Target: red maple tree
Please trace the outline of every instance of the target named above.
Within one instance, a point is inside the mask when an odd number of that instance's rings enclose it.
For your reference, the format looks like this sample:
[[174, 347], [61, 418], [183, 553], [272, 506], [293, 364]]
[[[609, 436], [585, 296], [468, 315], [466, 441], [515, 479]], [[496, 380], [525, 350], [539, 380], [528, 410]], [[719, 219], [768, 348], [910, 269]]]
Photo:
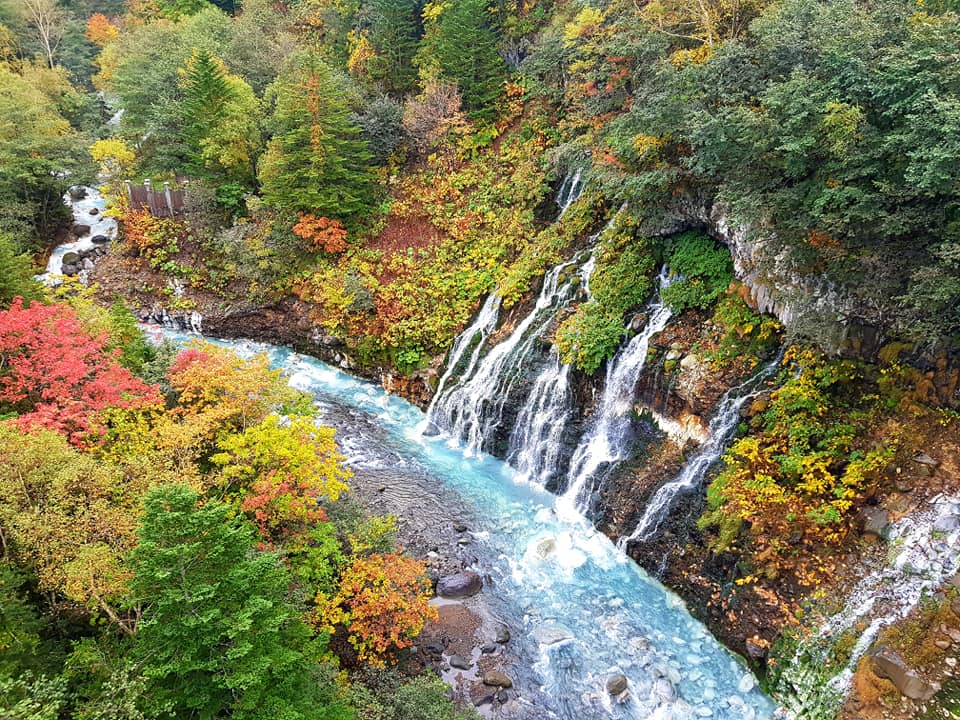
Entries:
[[22, 299], [16, 298], [8, 310], [0, 312], [0, 412], [13, 411], [18, 415], [12, 421], [21, 426], [42, 426], [64, 434], [73, 445], [86, 445], [106, 430], [98, 417], [106, 408], [137, 408], [161, 402], [158, 390], [137, 378], [117, 361], [119, 351], [107, 352], [107, 335], [92, 335], [69, 306], [61, 304], [46, 305], [35, 302], [25, 308]]

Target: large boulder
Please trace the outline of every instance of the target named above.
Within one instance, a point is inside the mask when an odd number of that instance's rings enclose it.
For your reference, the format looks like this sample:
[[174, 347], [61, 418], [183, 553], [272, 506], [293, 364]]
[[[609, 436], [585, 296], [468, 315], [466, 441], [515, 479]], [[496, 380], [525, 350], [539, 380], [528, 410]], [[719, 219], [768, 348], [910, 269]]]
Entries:
[[62, 257], [62, 263], [65, 265], [75, 265], [81, 260], [79, 253], [71, 251], [65, 253]]
[[484, 673], [482, 677], [482, 681], [484, 685], [503, 688], [512, 688], [512, 680], [502, 672], [494, 670], [491, 670]]
[[91, 242], [93, 243], [102, 244], [107, 243], [111, 240], [108, 236], [100, 234], [95, 236], [91, 238]]
[[458, 598], [469, 597], [477, 594], [482, 589], [482, 580], [477, 573], [469, 571], [459, 573], [441, 578], [437, 583], [436, 593], [441, 597], [448, 598]]
[[863, 509], [859, 518], [863, 535], [885, 540], [889, 538], [891, 528], [889, 520], [889, 515], [886, 510], [878, 507], [868, 507]]
[[932, 698], [936, 693], [938, 689], [919, 676], [912, 668], [908, 667], [901, 656], [887, 646], [879, 645], [871, 651], [871, 667], [876, 675], [890, 680], [902, 695], [915, 700], [926, 701]]
[[91, 226], [86, 224], [80, 223], [76, 223], [71, 226], [70, 233], [79, 238], [89, 234], [91, 230]]
[[622, 693], [627, 689], [628, 683], [626, 676], [621, 673], [616, 673], [609, 676], [606, 681], [606, 689], [609, 694], [614, 695], [618, 695]]

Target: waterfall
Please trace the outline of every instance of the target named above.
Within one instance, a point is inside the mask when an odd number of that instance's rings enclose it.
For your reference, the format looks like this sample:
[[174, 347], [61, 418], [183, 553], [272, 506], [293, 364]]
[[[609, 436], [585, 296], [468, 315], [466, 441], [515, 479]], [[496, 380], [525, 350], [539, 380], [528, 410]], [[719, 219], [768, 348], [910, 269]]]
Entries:
[[568, 171], [559, 189], [555, 198], [556, 205], [561, 209], [558, 218], [562, 217], [569, 208], [581, 195], [584, 188], [584, 184], [581, 179], [583, 171], [582, 168], [578, 168], [572, 174]]
[[[568, 484], [560, 505], [572, 506], [577, 512], [586, 513], [590, 508], [596, 476], [607, 472], [629, 455], [633, 404], [635, 388], [646, 361], [650, 341], [653, 336], [665, 329], [672, 315], [670, 307], [662, 302], [658, 293], [656, 300], [647, 308], [648, 320], [643, 330], [627, 343], [608, 364], [602, 398], [591, 418], [591, 422], [572, 457], [567, 476]], [[671, 280], [665, 267], [659, 276], [659, 289], [666, 287]]]
[[[517, 471], [520, 479], [544, 486], [560, 465], [563, 450], [562, 437], [574, 414], [573, 400], [569, 382], [570, 366], [561, 362], [557, 348], [551, 347], [548, 362], [534, 380], [531, 390], [517, 417], [508, 445], [507, 460]], [[579, 270], [581, 286], [590, 299], [589, 281], [596, 264], [596, 249]]]
[[[441, 397], [450, 378], [461, 364], [461, 360], [468, 349], [473, 348], [466, 366], [460, 374], [465, 377], [469, 377], [473, 371], [479, 358], [483, 344], [495, 328], [498, 320], [501, 298], [495, 293], [490, 293], [484, 302], [471, 325], [457, 337], [448, 357], [446, 370], [440, 379], [435, 394], [435, 398]], [[431, 416], [428, 410], [428, 422]], [[432, 403], [430, 411], [435, 407]], [[479, 339], [474, 341], [479, 334]]]
[[[428, 410], [427, 427], [434, 432], [445, 431], [464, 441], [470, 452], [489, 451], [498, 431], [503, 429], [503, 415], [507, 402], [516, 384], [529, 370], [531, 357], [538, 348], [538, 343], [552, 323], [559, 308], [564, 306], [575, 296], [576, 288], [570, 269], [578, 262], [576, 258], [558, 264], [545, 275], [542, 288], [534, 308], [519, 324], [506, 339], [496, 345], [478, 362], [481, 341], [476, 347], [467, 370], [461, 374], [459, 382], [448, 390], [444, 387], [440, 388]], [[455, 343], [462, 353], [470, 341], [462, 336]], [[490, 327], [497, 321], [492, 317]]]
[[740, 411], [744, 404], [758, 396], [764, 389], [763, 381], [769, 378], [779, 366], [781, 355], [744, 383], [727, 391], [718, 404], [717, 410], [709, 425], [709, 438], [702, 448], [688, 460], [677, 477], [659, 488], [647, 504], [643, 515], [633, 532], [618, 541], [618, 547], [624, 551], [630, 542], [650, 540], [668, 514], [676, 497], [680, 494], [700, 486], [709, 468], [717, 462], [724, 451], [740, 419]]
[[[960, 496], [941, 494], [931, 498], [920, 508], [891, 525], [886, 543], [887, 554], [873, 571], [857, 582], [847, 597], [843, 609], [825, 621], [817, 632], [800, 644], [778, 688], [787, 709], [797, 720], [834, 715], [845, 698], [858, 663], [884, 628], [907, 617], [918, 604], [960, 571]], [[853, 629], [859, 638], [849, 652], [844, 668], [833, 675], [823, 660], [832, 644], [845, 633]], [[822, 714], [816, 715], [813, 710], [823, 710]]]

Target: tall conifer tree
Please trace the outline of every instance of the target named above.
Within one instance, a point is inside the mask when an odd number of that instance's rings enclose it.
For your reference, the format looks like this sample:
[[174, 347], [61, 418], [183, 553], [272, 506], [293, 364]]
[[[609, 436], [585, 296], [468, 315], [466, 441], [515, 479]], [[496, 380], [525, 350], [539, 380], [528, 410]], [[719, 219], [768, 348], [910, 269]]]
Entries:
[[268, 92], [275, 98], [275, 108], [269, 125], [273, 134], [261, 163], [260, 178], [264, 200], [273, 207], [341, 220], [348, 225], [354, 217], [368, 209], [373, 200], [373, 180], [367, 143], [360, 136], [361, 130], [352, 119], [342, 90], [335, 81], [326, 65], [317, 56], [303, 56], [292, 71], [277, 81]]

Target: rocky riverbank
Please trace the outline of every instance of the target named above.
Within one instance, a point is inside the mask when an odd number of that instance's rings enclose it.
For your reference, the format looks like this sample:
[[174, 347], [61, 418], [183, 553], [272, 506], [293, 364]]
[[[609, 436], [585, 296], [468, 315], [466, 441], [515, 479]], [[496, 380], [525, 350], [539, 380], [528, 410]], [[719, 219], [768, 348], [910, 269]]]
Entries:
[[[534, 703], [519, 694], [513, 679], [529, 673], [523, 650], [517, 645], [507, 624], [497, 609], [497, 586], [488, 573], [482, 534], [477, 534], [478, 519], [467, 511], [455, 493], [426, 480], [425, 476], [395, 468], [370, 468], [361, 463], [355, 465], [349, 498], [374, 515], [393, 515], [397, 521], [397, 545], [426, 564], [437, 596], [432, 602], [437, 608], [440, 618], [424, 628], [407, 660], [414, 670], [424, 668], [437, 673], [450, 685], [457, 698], [475, 707], [484, 717], [502, 720], [538, 720]], [[351, 440], [342, 434], [343, 449], [348, 458], [361, 452], [366, 439], [357, 440], [359, 415], [351, 418]]]

